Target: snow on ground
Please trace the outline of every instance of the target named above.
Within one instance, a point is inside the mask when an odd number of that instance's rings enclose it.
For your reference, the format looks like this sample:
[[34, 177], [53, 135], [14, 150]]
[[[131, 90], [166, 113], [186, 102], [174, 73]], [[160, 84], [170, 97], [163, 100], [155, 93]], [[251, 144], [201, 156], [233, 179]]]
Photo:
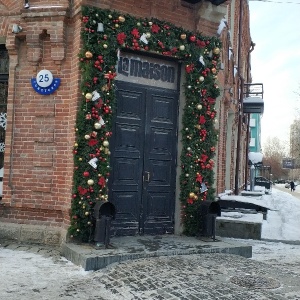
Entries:
[[[276, 240], [283, 241], [281, 240], [290, 241], [300, 241], [300, 187], [299, 185], [293, 195], [275, 188], [273, 188], [271, 194], [266, 194], [257, 198], [259, 200], [251, 201], [256, 204], [260, 203], [270, 208], [267, 215], [267, 220], [263, 220], [262, 214], [247, 214], [239, 212], [222, 212], [222, 218], [235, 219], [239, 219], [245, 221], [260, 222], [263, 224], [262, 229], [262, 239]], [[231, 196], [225, 196], [226, 198]], [[241, 198], [240, 196], [236, 196]]]
[[262, 196], [261, 201], [267, 206], [273, 209], [273, 210], [268, 211], [267, 220], [263, 220], [263, 217], [261, 213], [255, 214], [246, 214], [238, 212], [222, 212], [222, 218], [234, 219], [238, 219], [246, 221], [258, 222], [262, 222], [262, 241], [252, 240], [233, 239], [242, 243], [251, 244], [253, 253], [252, 259], [267, 262], [272, 262], [276, 261], [281, 264], [300, 262], [300, 186], [297, 186], [295, 192], [289, 194], [289, 189], [285, 189], [283, 184], [278, 184], [277, 187], [273, 187], [271, 193]]
[[[65, 259], [64, 257], [55, 262], [52, 258], [42, 256], [37, 254], [24, 251], [15, 251], [13, 250], [0, 248], [0, 299], [6, 300], [23, 299], [28, 299], [32, 300], [39, 299], [53, 299], [52, 294], [57, 296], [57, 290], [60, 286], [69, 284], [73, 280], [85, 278], [89, 273]], [[41, 294], [46, 293], [49, 298], [41, 298]], [[5, 293], [5, 298], [2, 298], [2, 293]], [[29, 296], [28, 291], [30, 291], [30, 299]]]
[[[271, 194], [263, 195], [260, 201], [274, 209], [268, 212], [267, 220], [262, 220], [262, 214], [245, 214], [237, 212], [231, 213], [222, 212], [222, 218], [239, 218], [246, 221], [253, 221], [262, 222], [262, 235], [263, 241], [234, 239], [240, 242], [252, 245], [253, 253], [252, 259], [272, 264], [281, 265], [287, 264], [296, 270], [300, 269], [300, 185], [298, 188], [293, 195], [286, 190], [273, 188]], [[52, 293], [56, 293], [60, 286], [66, 286], [71, 282], [80, 280], [84, 281], [91, 277], [94, 272], [86, 272], [81, 268], [62, 258], [57, 261], [35, 254], [24, 251], [16, 251], [0, 248], [0, 297], [1, 291], [6, 291], [6, 297], [9, 293], [12, 297], [4, 300], [15, 300], [14, 295], [18, 295], [18, 299], [28, 299], [26, 294], [22, 294], [24, 288], [24, 293], [30, 289], [31, 293], [30, 300], [41, 299], [54, 299]], [[41, 294], [47, 293], [47, 298], [41, 298]]]

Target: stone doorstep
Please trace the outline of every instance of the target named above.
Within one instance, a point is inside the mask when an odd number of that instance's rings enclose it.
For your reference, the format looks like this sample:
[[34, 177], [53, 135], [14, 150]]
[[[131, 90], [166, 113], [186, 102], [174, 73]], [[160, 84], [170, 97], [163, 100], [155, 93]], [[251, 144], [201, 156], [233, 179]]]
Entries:
[[[252, 246], [243, 244], [233, 241], [223, 241], [218, 238], [214, 242], [212, 239], [170, 235], [164, 236], [118, 237], [112, 238], [111, 245], [114, 246], [107, 249], [103, 248], [97, 248], [92, 245], [83, 245], [71, 243], [63, 243], [62, 248], [62, 255], [71, 262], [81, 267], [86, 271], [102, 269], [111, 264], [128, 260], [157, 257], [162, 256], [189, 255], [209, 253], [223, 253], [239, 255], [248, 258], [252, 258]], [[148, 246], [152, 243], [159, 244], [158, 249], [152, 251]]]

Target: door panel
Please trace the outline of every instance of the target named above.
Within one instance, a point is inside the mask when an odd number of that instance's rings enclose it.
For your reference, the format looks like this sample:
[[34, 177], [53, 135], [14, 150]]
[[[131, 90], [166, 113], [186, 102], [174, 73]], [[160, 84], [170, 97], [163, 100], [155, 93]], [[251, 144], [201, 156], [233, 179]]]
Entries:
[[115, 114], [111, 150], [112, 173], [109, 180], [110, 194], [110, 200], [116, 207], [117, 212], [116, 219], [113, 223], [113, 230], [115, 235], [135, 235], [139, 233], [156, 234], [171, 233], [174, 229], [175, 180], [176, 155], [177, 113], [178, 93], [170, 90], [156, 89], [140, 85], [117, 82], [117, 109]]
[[115, 235], [135, 235], [139, 233], [141, 197], [142, 193], [140, 188], [142, 184], [142, 177], [144, 142], [145, 90], [140, 88], [130, 89], [126, 88], [127, 84], [121, 83], [117, 85], [117, 108], [115, 113], [113, 133], [111, 144], [111, 161], [112, 173], [108, 183], [110, 188], [109, 195], [110, 201], [116, 206], [117, 213], [113, 228]]
[[144, 209], [142, 217], [143, 227], [141, 231], [146, 234], [157, 234], [172, 233], [174, 230], [174, 216], [175, 194], [176, 165], [177, 141], [177, 92], [166, 90], [151, 90], [147, 92], [146, 111], [147, 111], [145, 125], [148, 136], [144, 151], [144, 170], [150, 171], [150, 181], [144, 183], [143, 190], [142, 206]]

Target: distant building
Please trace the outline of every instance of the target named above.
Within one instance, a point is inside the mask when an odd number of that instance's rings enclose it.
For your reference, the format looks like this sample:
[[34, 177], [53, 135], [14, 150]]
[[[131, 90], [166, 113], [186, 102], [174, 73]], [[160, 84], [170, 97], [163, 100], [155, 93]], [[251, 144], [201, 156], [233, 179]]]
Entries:
[[249, 152], [261, 152], [262, 147], [261, 142], [261, 121], [262, 115], [257, 113], [253, 114], [250, 114], [250, 123], [249, 134], [250, 138], [249, 145]]

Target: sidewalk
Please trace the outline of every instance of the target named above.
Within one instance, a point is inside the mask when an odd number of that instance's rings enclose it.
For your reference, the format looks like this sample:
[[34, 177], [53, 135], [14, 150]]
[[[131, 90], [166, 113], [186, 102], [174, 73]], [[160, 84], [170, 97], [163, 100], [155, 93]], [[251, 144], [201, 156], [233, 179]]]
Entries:
[[[243, 299], [260, 300], [300, 300], [300, 288], [299, 284], [300, 272], [300, 263], [299, 259], [284, 265], [281, 260], [258, 261], [237, 255], [218, 253], [208, 253], [151, 257], [130, 260], [111, 264], [105, 268], [91, 272], [86, 272], [62, 258], [58, 257], [57, 249], [52, 249], [47, 247], [6, 244], [6, 248], [2, 243], [0, 247], [0, 299], [11, 300], [69, 300], [73, 299], [88, 300], [204, 300], [239, 300]], [[151, 241], [145, 248], [156, 250], [155, 241]], [[266, 246], [261, 247], [263, 252], [273, 251]], [[230, 243], [235, 241], [226, 238], [223, 243]], [[293, 246], [298, 248], [297, 253], [300, 253], [300, 246]], [[256, 241], [246, 241], [250, 244]], [[285, 251], [283, 255], [288, 255]]]
[[[278, 209], [271, 212], [264, 224], [264, 236], [278, 241], [274, 242], [263, 240], [241, 240], [216, 237], [216, 241], [182, 236], [147, 236], [111, 238], [109, 249], [97, 248], [93, 245], [65, 244], [62, 249], [38, 245], [26, 245], [0, 241], [0, 299], [11, 300], [69, 300], [73, 299], [86, 300], [216, 300], [300, 300], [300, 255], [299, 234], [295, 233], [299, 227], [300, 213], [300, 202], [286, 193], [278, 192], [274, 189], [271, 197], [262, 200]], [[99, 269], [96, 271], [84, 271], [84, 269]], [[70, 261], [60, 254], [69, 255]], [[251, 249], [252, 258], [247, 258]]]

